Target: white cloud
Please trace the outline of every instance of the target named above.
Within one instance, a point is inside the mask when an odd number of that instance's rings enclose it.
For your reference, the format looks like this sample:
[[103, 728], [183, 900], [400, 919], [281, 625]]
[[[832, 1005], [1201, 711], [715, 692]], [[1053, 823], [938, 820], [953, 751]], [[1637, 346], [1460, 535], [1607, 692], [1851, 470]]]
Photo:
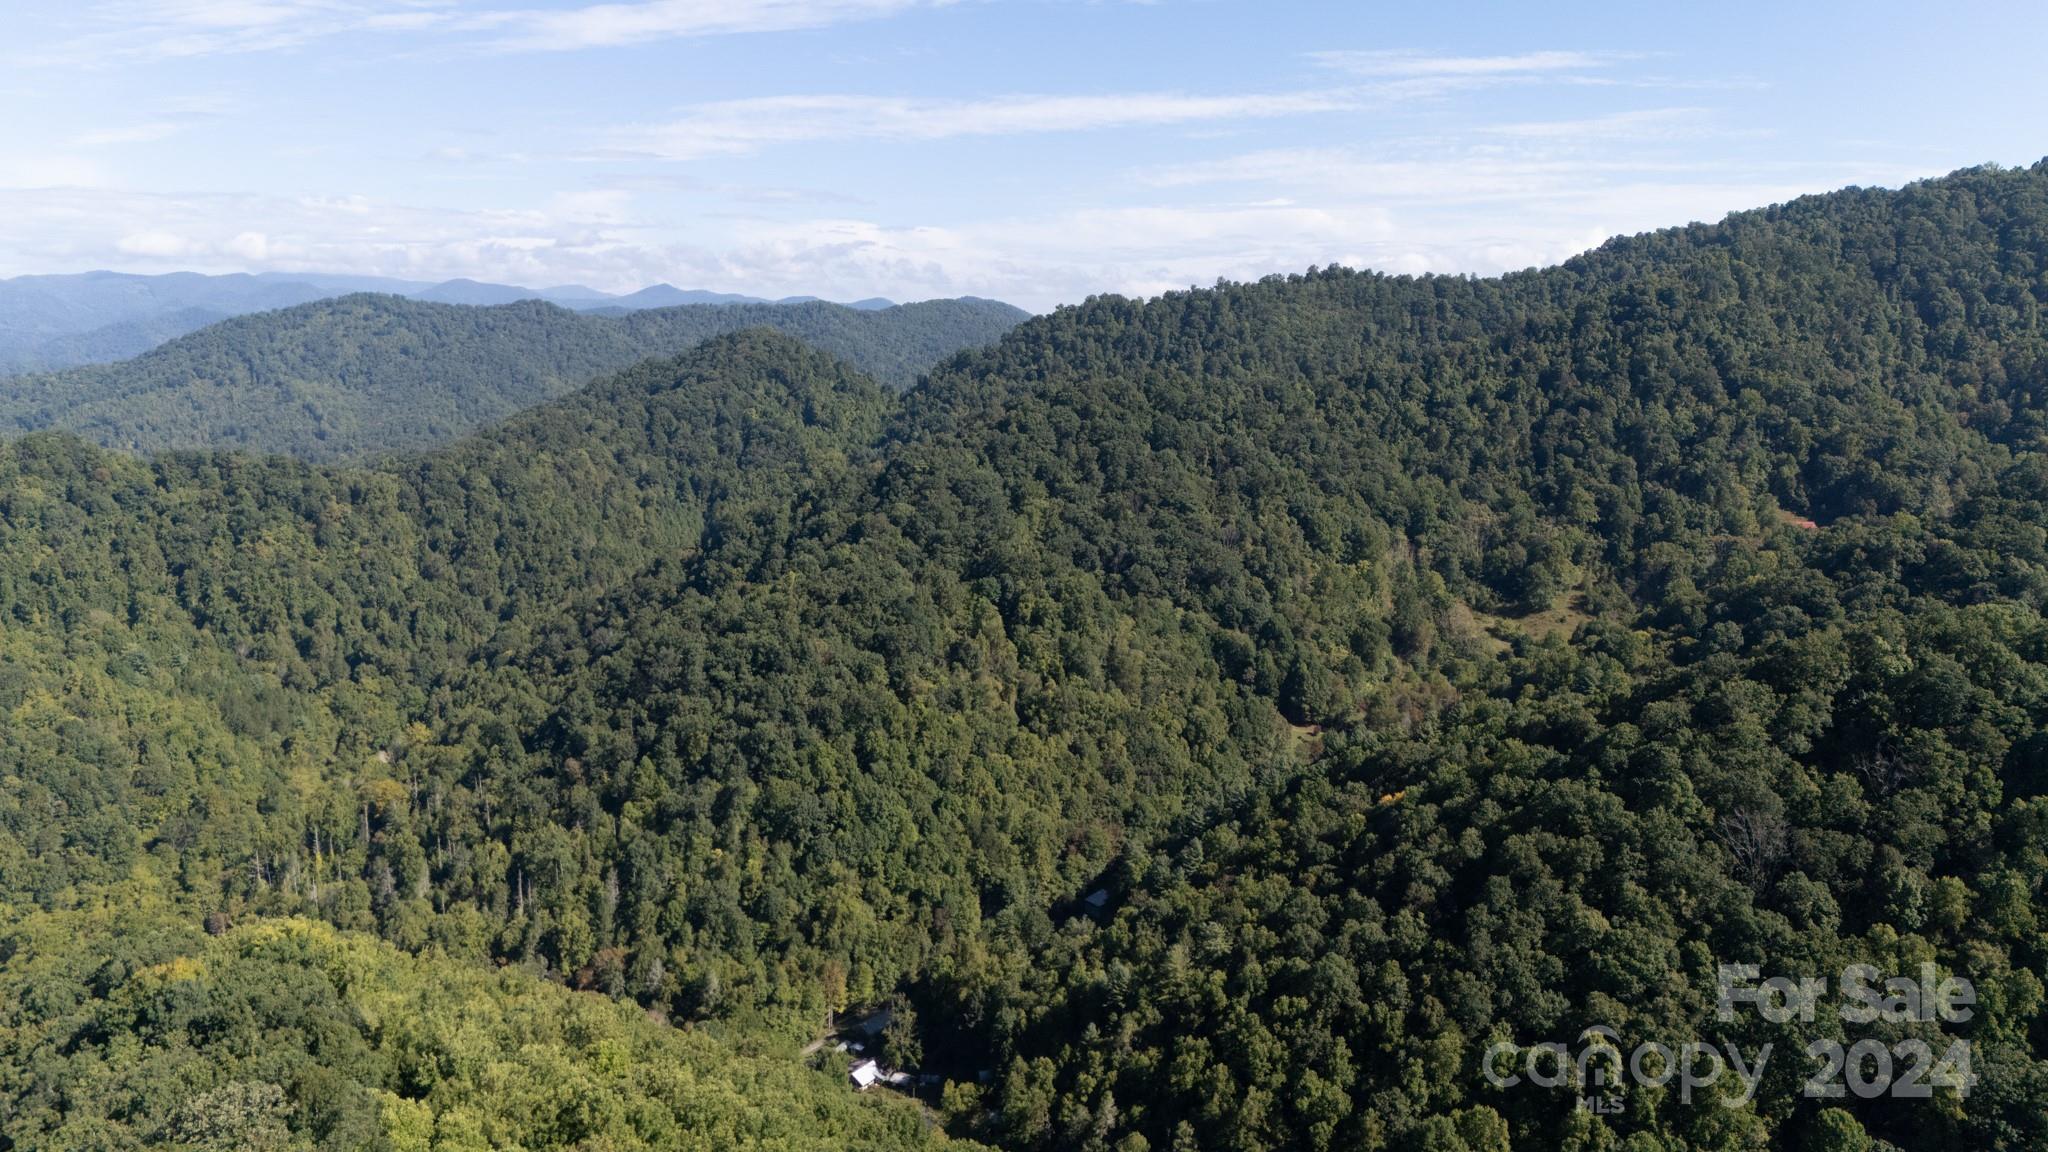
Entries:
[[276, 27], [293, 23], [308, 14], [348, 7], [322, 0], [147, 0], [125, 6], [129, 11], [165, 22], [201, 27], [226, 28]]
[[1580, 51], [1541, 51], [1510, 55], [1472, 56], [1432, 55], [1414, 51], [1326, 51], [1312, 54], [1312, 58], [1327, 66], [1365, 76], [1413, 78], [1430, 77], [1498, 77], [1585, 71], [1605, 67], [1632, 57], [1622, 54]]
[[1366, 264], [1393, 272], [1450, 271], [1488, 274], [1557, 262], [1614, 236], [1703, 221], [1848, 184], [1894, 185], [1936, 173], [1906, 164], [1822, 160], [1771, 164], [1695, 158], [1688, 150], [1646, 148], [1639, 138], [1576, 129], [1512, 134], [1497, 142], [1442, 139], [1397, 142], [1377, 149], [1277, 149], [1138, 172], [1141, 183], [1182, 193], [1204, 188], [1283, 192], [1303, 202], [1376, 208], [1398, 222], [1398, 240], [1372, 248]]
[[1625, 111], [1601, 116], [1573, 120], [1526, 122], [1487, 126], [1483, 131], [1494, 134], [1528, 139], [1569, 140], [1579, 141], [1666, 138], [1682, 135], [1695, 137], [1711, 128], [1712, 113], [1705, 108], [1682, 107]]
[[1060, 132], [1278, 117], [1342, 111], [1361, 107], [1359, 96], [1344, 89], [1270, 94], [1202, 95], [1179, 93], [1135, 93], [1079, 96], [1023, 95], [974, 100], [935, 100], [847, 95], [791, 96], [724, 101], [695, 106], [673, 122], [618, 130], [611, 138], [618, 149], [672, 160], [744, 152], [772, 143], [852, 139], [933, 140], [966, 136]]
[[1418, 201], [1441, 205], [1584, 195], [1621, 173], [1639, 177], [1651, 173], [1678, 183], [1712, 176], [1714, 168], [1702, 163], [1649, 159], [1622, 161], [1566, 155], [1560, 152], [1483, 148], [1446, 140], [1398, 143], [1378, 149], [1273, 149], [1141, 171], [1135, 177], [1146, 185], [1168, 189], [1237, 184], [1261, 184], [1292, 193], [1338, 194], [1380, 201]]
[[224, 245], [226, 252], [251, 264], [260, 265], [269, 259], [269, 247], [268, 238], [262, 232], [240, 232]]
[[[1679, 161], [1635, 164], [1442, 148], [1432, 157], [1376, 157], [1345, 150], [1275, 150], [1152, 176], [1177, 202], [1007, 215], [935, 225], [894, 226], [848, 214], [780, 219], [724, 216], [661, 227], [638, 215], [642, 198], [621, 189], [570, 193], [527, 210], [463, 210], [421, 207], [363, 198], [180, 197], [77, 188], [0, 190], [0, 275], [107, 267], [139, 271], [317, 270], [440, 279], [456, 276], [525, 284], [579, 282], [614, 291], [660, 282], [773, 296], [805, 293], [837, 298], [987, 295], [1040, 309], [1105, 291], [1138, 294], [1335, 263], [1393, 271], [1494, 273], [1558, 261], [1614, 235], [1704, 219], [1847, 183], [1890, 184], [1933, 173], [1882, 165], [1827, 163], [1730, 168]], [[1216, 194], [1192, 203], [1184, 199], [1207, 183]]]
[[92, 9], [103, 30], [17, 56], [21, 62], [67, 67], [100, 65], [126, 59], [173, 59], [293, 48], [321, 38], [360, 28], [377, 16], [415, 7], [406, 0], [117, 0]]
[[552, 199], [551, 208], [553, 214], [564, 220], [578, 223], [614, 226], [627, 226], [633, 221], [630, 212], [632, 192], [622, 189], [592, 189], [559, 194]]
[[172, 233], [160, 231], [148, 231], [130, 234], [122, 237], [117, 243], [117, 250], [123, 254], [148, 258], [174, 258], [183, 256], [191, 252], [193, 246], [184, 238]]
[[67, 187], [94, 187], [106, 183], [107, 175], [101, 164], [93, 159], [68, 153], [0, 153], [0, 189], [12, 188], [25, 189]]
[[[1345, 66], [1363, 74], [1396, 78], [1392, 83], [1265, 93], [1205, 94], [1178, 92], [1138, 92], [1085, 95], [1028, 94], [959, 100], [840, 94], [765, 97], [711, 102], [688, 107], [673, 121], [614, 129], [600, 157], [640, 154], [675, 161], [750, 152], [771, 144], [853, 139], [922, 140], [1255, 120], [1385, 108], [1400, 100], [1435, 93], [1437, 81], [1494, 80], [1599, 66], [1624, 57], [1589, 53], [1550, 52], [1498, 57], [1424, 57], [1402, 53], [1325, 53], [1368, 61]], [[1576, 121], [1503, 125], [1491, 130], [1503, 135], [1566, 137], [1666, 134], [1698, 125], [1708, 114], [1698, 108], [1671, 108], [1622, 113]]]
[[465, 27], [500, 31], [495, 46], [511, 50], [550, 51], [621, 45], [669, 38], [810, 29], [843, 22], [879, 18], [917, 7], [937, 6], [951, 0], [646, 0], [638, 3], [604, 3], [575, 8], [509, 10], [485, 13], [462, 22]]
[[[437, 279], [456, 276], [530, 284], [581, 282], [617, 291], [660, 281], [773, 295], [806, 293], [849, 299], [881, 294], [905, 300], [966, 293], [998, 296], [1037, 308], [1100, 291], [1147, 292], [1341, 259], [1367, 260], [1396, 235], [1395, 218], [1371, 206], [1258, 204], [1134, 207], [1014, 217], [942, 227], [894, 227], [852, 217], [727, 220], [717, 235], [651, 229], [630, 219], [630, 199], [608, 191], [565, 197], [542, 211], [454, 211], [357, 200], [295, 200], [251, 197], [173, 197], [68, 189], [0, 193], [0, 274], [111, 266], [135, 271], [305, 269]], [[128, 225], [110, 244], [107, 225], [115, 220]]]
[[113, 0], [92, 10], [103, 30], [15, 56], [17, 63], [74, 66], [100, 64], [123, 59], [170, 59], [294, 49], [318, 40], [349, 34], [433, 34], [450, 42], [507, 51], [556, 51], [624, 45], [673, 38], [798, 30], [884, 17], [913, 8], [945, 6], [954, 0], [643, 0], [568, 7], [461, 8], [446, 0]]

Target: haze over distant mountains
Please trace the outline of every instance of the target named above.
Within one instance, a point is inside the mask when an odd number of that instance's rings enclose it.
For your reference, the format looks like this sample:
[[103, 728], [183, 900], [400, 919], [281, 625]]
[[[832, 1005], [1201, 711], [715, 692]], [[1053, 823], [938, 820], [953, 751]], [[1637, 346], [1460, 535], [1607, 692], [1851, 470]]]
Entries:
[[624, 305], [580, 313], [544, 300], [481, 306], [404, 298], [386, 293], [356, 293], [228, 319], [124, 361], [0, 378], [0, 433], [63, 428], [112, 447], [146, 450], [232, 447], [330, 460], [431, 446], [651, 357], [675, 355], [713, 336], [754, 328], [776, 328], [900, 391], [955, 353], [993, 343], [1029, 315], [1001, 302], [961, 299], [862, 309], [819, 301], [641, 308]]
[[[739, 294], [679, 289], [664, 282], [627, 294], [611, 294], [576, 284], [537, 289], [463, 279], [435, 282], [371, 276], [283, 273], [209, 275], [189, 272], [153, 275], [96, 271], [79, 274], [23, 276], [0, 280], [0, 374], [47, 371], [126, 358], [227, 318], [361, 292], [385, 293], [439, 303], [493, 305], [540, 299], [574, 310], [616, 312], [694, 304], [787, 304], [813, 302], [817, 297], [802, 296], [773, 300]], [[845, 304], [861, 311], [891, 307], [892, 300], [871, 298]]]

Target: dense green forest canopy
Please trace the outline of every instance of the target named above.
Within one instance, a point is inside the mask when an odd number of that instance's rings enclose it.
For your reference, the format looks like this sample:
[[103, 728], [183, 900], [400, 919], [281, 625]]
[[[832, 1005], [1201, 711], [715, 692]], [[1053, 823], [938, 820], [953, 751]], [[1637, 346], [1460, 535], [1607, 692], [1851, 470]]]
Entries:
[[656, 1150], [935, 1148], [947, 1144], [906, 1101], [857, 1098], [834, 1079], [806, 1068], [788, 1051], [748, 1051], [704, 1033], [672, 1028], [627, 1005], [569, 991], [515, 968], [499, 971], [408, 956], [386, 943], [304, 920], [274, 920], [206, 933], [161, 910], [127, 906], [118, 911], [36, 913], [8, 926], [0, 941], [11, 957], [0, 977], [0, 1050], [13, 1073], [7, 1147], [50, 1149], [202, 1148], [228, 1152], [291, 1152], [319, 1147], [447, 1152], [553, 1148]]
[[[224, 1110], [282, 1141], [337, 1148], [525, 1121], [461, 1060], [445, 1083], [406, 1072], [406, 1044], [362, 1028], [388, 1001], [333, 980], [339, 954], [478, 1024], [477, 1059], [526, 1050], [490, 1030], [492, 996], [544, 1002], [540, 1051], [497, 1081], [520, 1092], [557, 1065], [659, 1147], [817, 1088], [774, 1068], [693, 1111], [662, 1084], [617, 1077], [562, 1016], [601, 1011], [544, 980], [619, 999], [763, 1056], [790, 1055], [840, 1010], [890, 1006], [883, 1058], [944, 1080], [925, 1095], [948, 1130], [1008, 1149], [1724, 1152], [2048, 1148], [2048, 442], [2048, 164], [1820, 197], [1610, 244], [1556, 268], [1487, 280], [1324, 271], [1137, 301], [1106, 297], [1035, 319], [902, 394], [782, 333], [749, 329], [629, 370], [444, 449], [349, 468], [217, 452], [135, 458], [48, 433], [0, 445], [0, 901], [21, 943], [0, 943], [0, 979], [16, 990], [0, 1054], [0, 1142], [40, 1147], [209, 1136]], [[1570, 1042], [1596, 1024], [1634, 1045], [1702, 1040], [1777, 1050], [1756, 1090], [1628, 1086], [1595, 1111], [1569, 1090], [1494, 1087], [1481, 1067], [1489, 1046]], [[1775, 975], [1952, 972], [1979, 990], [1973, 1021], [1876, 1025], [1717, 1017], [1717, 968], [1741, 962]], [[1970, 1042], [1976, 1085], [1922, 1099], [1805, 1096], [1809, 1041]], [[928, 1135], [820, 1096], [819, 1125], [897, 1147]], [[304, 1015], [194, 974], [226, 971], [312, 987]], [[159, 908], [157, 936], [82, 928], [112, 899]], [[152, 1060], [179, 1070], [204, 1109], [141, 1093]], [[584, 1138], [522, 1129], [534, 1148]]]
[[864, 309], [819, 302], [697, 305], [587, 316], [538, 300], [488, 307], [429, 302], [389, 295], [357, 294], [226, 320], [127, 360], [41, 375], [0, 377], [0, 429], [67, 429], [104, 445], [126, 449], [237, 448], [323, 460], [357, 458], [439, 444], [652, 356], [673, 355], [712, 336], [762, 326], [784, 331], [896, 387], [905, 389], [933, 365], [964, 349], [986, 345], [1027, 316], [1009, 305], [971, 298]]

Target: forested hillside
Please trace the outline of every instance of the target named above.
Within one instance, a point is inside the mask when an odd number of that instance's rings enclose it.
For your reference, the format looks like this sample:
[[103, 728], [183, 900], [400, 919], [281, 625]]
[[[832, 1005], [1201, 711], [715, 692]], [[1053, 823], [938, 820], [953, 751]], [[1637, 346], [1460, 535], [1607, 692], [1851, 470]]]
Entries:
[[[2048, 488], [2048, 164], [1823, 197], [1607, 245], [1561, 267], [1488, 281], [1323, 271], [1136, 302], [1108, 297], [1033, 320], [902, 394], [782, 333], [747, 330], [627, 371], [445, 448], [354, 468], [209, 452], [136, 458], [47, 432], [0, 444], [0, 905], [15, 924], [0, 970], [17, 1004], [0, 1047], [0, 1113], [16, 1146], [214, 1139], [215, 1102], [281, 1142], [338, 1148], [525, 1121], [525, 1094], [555, 1066], [617, 1101], [643, 1143], [668, 1147], [818, 1086], [785, 1063], [841, 1009], [891, 1007], [884, 1059], [946, 1079], [928, 1094], [950, 1132], [1010, 1149], [1841, 1150], [2048, 1147]], [[392, 1001], [337, 977], [359, 965], [419, 992], [427, 1025], [482, 997], [527, 998], [554, 1014], [606, 1012], [537, 981], [590, 990], [759, 1051], [763, 1072], [695, 1110], [555, 1022], [530, 1053], [477, 1017], [490, 1078], [460, 1057], [418, 1063], [374, 1027]], [[1599, 1024], [1623, 1042], [1774, 1044], [1759, 1090], [1628, 1087], [1597, 1112], [1568, 1089], [1495, 1088], [1481, 1068], [1490, 1044], [1572, 1043]], [[1981, 997], [1968, 1024], [1718, 1019], [1718, 966], [1832, 976], [1849, 963], [1967, 976]], [[1810, 1039], [1969, 1040], [1977, 1081], [1967, 1096], [1808, 1098]], [[807, 1116], [878, 1148], [927, 1139], [923, 1129], [824, 1097]], [[191, 1079], [185, 1110], [136, 1087], [152, 1060]], [[103, 928], [107, 901], [155, 906], [161, 930]], [[618, 1146], [557, 1129], [519, 1129], [531, 1147]], [[304, 979], [313, 994], [255, 1004], [248, 986]], [[614, 1015], [622, 1046], [669, 1043]], [[272, 1039], [221, 1057], [255, 1018]], [[60, 1077], [57, 1060], [103, 1063], [90, 1079]]]
[[77, 1149], [203, 1148], [229, 1152], [282, 1152], [319, 1147], [464, 1152], [517, 1148], [692, 1149], [913, 1149], [949, 1146], [905, 1101], [857, 1098], [834, 1079], [803, 1067], [789, 1051], [749, 1052], [700, 1032], [671, 1028], [630, 1006], [565, 990], [524, 973], [409, 957], [382, 942], [296, 919], [217, 929], [216, 939], [180, 920], [128, 906], [117, 912], [33, 913], [0, 935], [10, 957], [0, 978], [0, 1057], [20, 1076], [0, 1139], [10, 1148]]
[[902, 389], [938, 362], [964, 349], [992, 343], [1027, 314], [983, 299], [943, 300], [868, 310], [824, 303], [688, 306], [588, 317], [540, 300], [483, 308], [360, 293], [224, 321], [126, 361], [0, 380], [0, 428], [70, 430], [107, 446], [144, 450], [229, 447], [322, 460], [356, 458], [442, 443], [648, 357], [673, 354], [712, 336], [758, 326], [783, 330]]

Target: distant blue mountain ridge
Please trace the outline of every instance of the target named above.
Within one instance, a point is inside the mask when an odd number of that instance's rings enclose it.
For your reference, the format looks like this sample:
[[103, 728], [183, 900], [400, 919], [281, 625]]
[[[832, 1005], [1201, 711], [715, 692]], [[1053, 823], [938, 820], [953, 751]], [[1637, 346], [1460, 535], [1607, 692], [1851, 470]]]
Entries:
[[[230, 317], [361, 292], [385, 293], [432, 302], [484, 306], [539, 299], [578, 311], [618, 313], [691, 304], [801, 303], [819, 299], [809, 295], [772, 300], [740, 294], [680, 289], [662, 282], [625, 295], [608, 293], [580, 285], [534, 288], [461, 279], [433, 282], [384, 277], [312, 273], [205, 274], [188, 272], [148, 275], [96, 271], [78, 274], [22, 276], [0, 280], [0, 374], [38, 372], [124, 359]], [[893, 301], [877, 297], [848, 302], [845, 306], [860, 310], [892, 308]]]

